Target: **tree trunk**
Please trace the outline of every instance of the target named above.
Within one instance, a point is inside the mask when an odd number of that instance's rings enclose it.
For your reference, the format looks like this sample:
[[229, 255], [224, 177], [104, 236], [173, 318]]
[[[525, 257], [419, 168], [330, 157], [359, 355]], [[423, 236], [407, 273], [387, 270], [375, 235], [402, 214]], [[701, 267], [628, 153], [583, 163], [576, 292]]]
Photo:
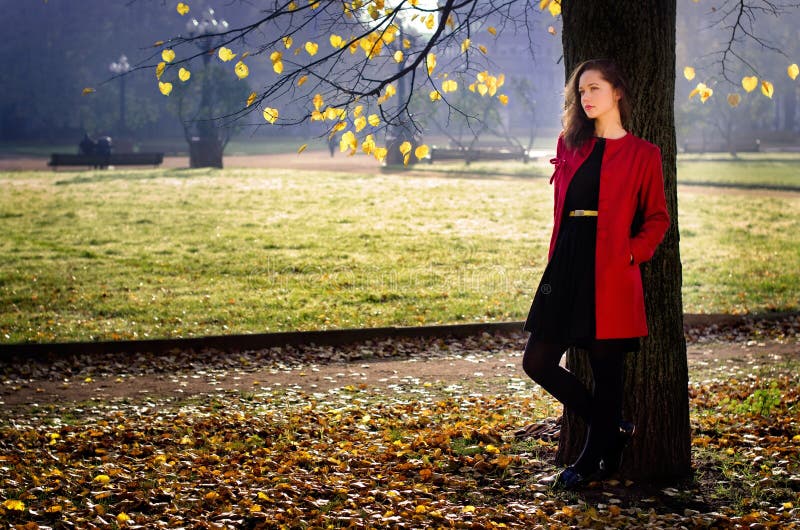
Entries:
[[[659, 146], [662, 152], [666, 199], [672, 223], [663, 241], [651, 260], [640, 266], [643, 280], [649, 335], [643, 339], [640, 353], [629, 355], [625, 368], [625, 399], [623, 415], [637, 425], [637, 434], [626, 452], [621, 472], [623, 476], [643, 480], [658, 480], [685, 477], [691, 473], [691, 439], [688, 404], [688, 371], [683, 325], [676, 180], [676, 145], [674, 119], [675, 48], [676, 0], [624, 0], [609, 2], [562, 0], [564, 62], [567, 75], [583, 60], [603, 57], [615, 59], [628, 78], [633, 111], [630, 132]], [[562, 463], [571, 464], [579, 453], [584, 439], [584, 428], [577, 416], [566, 410], [557, 459]], [[572, 349], [567, 356], [568, 367], [588, 381], [590, 372], [584, 353]]]

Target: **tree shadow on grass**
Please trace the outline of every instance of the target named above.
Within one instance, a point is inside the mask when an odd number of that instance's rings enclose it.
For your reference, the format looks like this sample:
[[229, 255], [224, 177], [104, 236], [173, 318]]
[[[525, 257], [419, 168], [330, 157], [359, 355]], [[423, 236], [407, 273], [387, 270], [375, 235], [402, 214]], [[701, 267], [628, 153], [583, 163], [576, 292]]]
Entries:
[[198, 169], [188, 168], [176, 168], [172, 169], [154, 169], [146, 170], [120, 171], [112, 169], [106, 170], [93, 170], [86, 173], [82, 173], [78, 174], [72, 178], [56, 181], [55, 185], [64, 186], [62, 185], [89, 184], [125, 180], [129, 181], [142, 180], [154, 180], [160, 178], [180, 178], [187, 179], [189, 178], [210, 176], [221, 170], [214, 168], [202, 168]]

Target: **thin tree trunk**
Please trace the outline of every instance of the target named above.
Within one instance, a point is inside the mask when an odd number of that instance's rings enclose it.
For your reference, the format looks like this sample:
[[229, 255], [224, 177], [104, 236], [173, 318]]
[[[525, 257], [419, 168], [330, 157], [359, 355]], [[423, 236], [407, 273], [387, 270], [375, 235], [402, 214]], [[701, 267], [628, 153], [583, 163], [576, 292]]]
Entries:
[[[691, 439], [688, 405], [688, 371], [683, 325], [676, 180], [676, 145], [674, 121], [675, 46], [676, 0], [621, 0], [610, 2], [562, 0], [564, 64], [567, 74], [583, 60], [604, 57], [616, 60], [628, 78], [634, 110], [630, 132], [659, 146], [662, 152], [666, 199], [672, 223], [660, 247], [649, 262], [641, 265], [649, 334], [642, 342], [641, 352], [629, 356], [625, 369], [625, 401], [623, 415], [637, 424], [637, 434], [625, 455], [622, 471], [623, 476], [639, 479], [669, 479], [688, 476], [691, 472]], [[557, 459], [562, 463], [572, 463], [579, 453], [584, 439], [584, 429], [576, 415], [566, 410]], [[588, 380], [590, 371], [584, 354], [575, 350], [568, 353], [567, 366]]]

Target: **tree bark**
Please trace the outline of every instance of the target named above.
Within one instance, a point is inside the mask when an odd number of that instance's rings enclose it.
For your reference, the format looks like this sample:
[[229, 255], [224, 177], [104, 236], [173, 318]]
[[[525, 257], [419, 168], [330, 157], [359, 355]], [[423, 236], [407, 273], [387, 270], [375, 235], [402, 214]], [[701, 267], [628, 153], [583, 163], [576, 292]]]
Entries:
[[[662, 152], [666, 199], [672, 223], [663, 241], [650, 261], [640, 266], [643, 280], [649, 335], [643, 339], [640, 353], [629, 354], [625, 366], [625, 399], [623, 416], [636, 424], [637, 434], [626, 451], [621, 472], [622, 476], [643, 480], [666, 480], [685, 477], [691, 473], [691, 439], [688, 402], [688, 370], [683, 325], [676, 178], [676, 144], [674, 118], [676, 0], [623, 0], [612, 2], [562, 0], [563, 41], [565, 77], [583, 60], [605, 57], [616, 60], [628, 79], [633, 112], [630, 132], [659, 146]], [[572, 463], [582, 448], [585, 430], [577, 416], [567, 409], [561, 433], [558, 460], [563, 464]], [[567, 356], [567, 366], [586, 380], [590, 381], [590, 369], [584, 353], [572, 349]]]

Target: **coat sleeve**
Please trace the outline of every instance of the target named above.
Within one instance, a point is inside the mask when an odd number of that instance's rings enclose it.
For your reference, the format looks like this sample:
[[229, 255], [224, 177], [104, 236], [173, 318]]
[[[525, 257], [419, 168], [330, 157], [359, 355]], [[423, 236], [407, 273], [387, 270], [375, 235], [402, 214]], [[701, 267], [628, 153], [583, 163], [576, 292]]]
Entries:
[[633, 264], [637, 265], [650, 259], [661, 242], [670, 224], [670, 218], [667, 208], [664, 189], [661, 151], [655, 145], [646, 165], [646, 173], [642, 181], [642, 186], [640, 190], [638, 207], [642, 215], [642, 223], [638, 232], [631, 238], [630, 247], [633, 258]]

